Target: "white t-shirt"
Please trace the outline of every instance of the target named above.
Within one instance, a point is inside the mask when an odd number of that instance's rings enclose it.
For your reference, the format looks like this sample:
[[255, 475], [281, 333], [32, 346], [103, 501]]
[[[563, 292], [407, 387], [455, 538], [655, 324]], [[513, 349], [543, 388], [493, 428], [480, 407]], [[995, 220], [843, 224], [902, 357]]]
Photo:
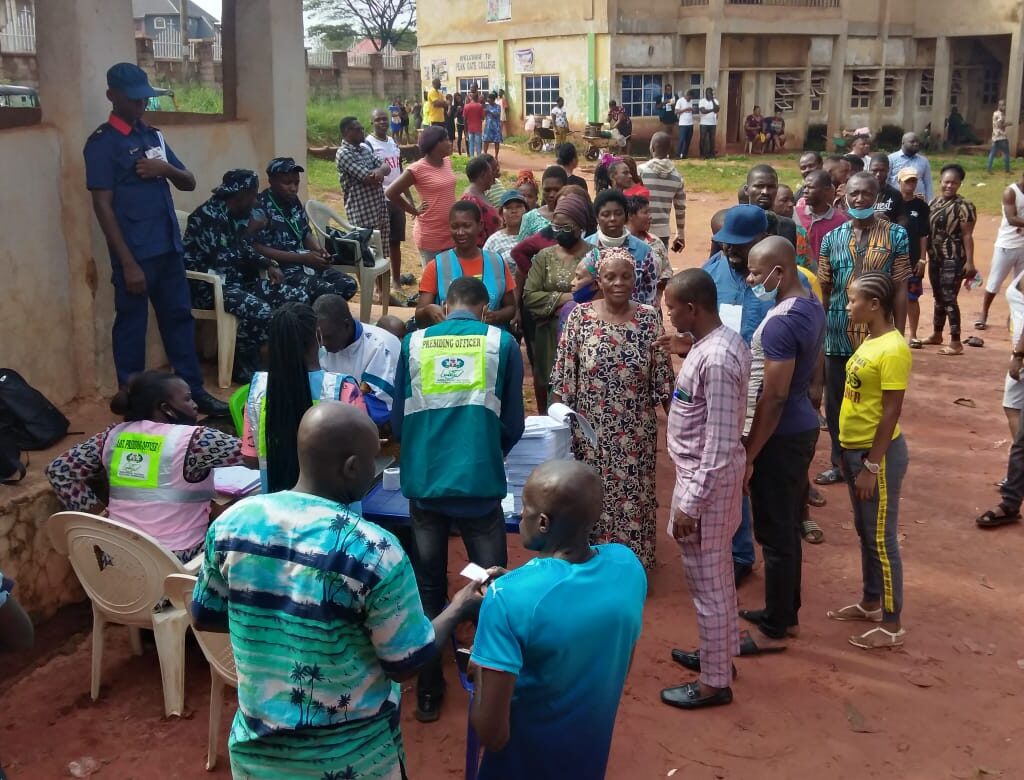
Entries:
[[704, 126], [713, 126], [717, 124], [717, 114], [716, 101], [705, 99], [700, 100], [698, 108], [701, 109], [707, 109], [711, 111], [711, 113], [701, 114], [700, 119], [700, 124]]
[[[677, 114], [678, 118], [678, 124], [681, 126], [692, 126], [694, 123], [694, 115], [691, 102], [686, 96], [680, 98], [676, 101], [675, 108], [677, 112], [683, 111]], [[692, 109], [687, 111], [684, 109]]]
[[556, 105], [551, 108], [550, 114], [555, 128], [568, 128], [567, 116], [567, 112], [565, 108]]
[[393, 138], [389, 137], [385, 140], [381, 140], [372, 134], [366, 135], [366, 141], [377, 155], [390, 166], [391, 170], [382, 183], [382, 187], [386, 189], [389, 185], [397, 179], [401, 172], [400, 157], [400, 150]]
[[399, 340], [389, 332], [370, 324], [356, 323], [356, 337], [351, 345], [339, 352], [334, 353], [322, 351], [320, 357], [321, 367], [326, 371], [351, 375], [361, 383], [369, 385], [374, 395], [390, 409], [393, 403], [394, 384], [401, 347]]

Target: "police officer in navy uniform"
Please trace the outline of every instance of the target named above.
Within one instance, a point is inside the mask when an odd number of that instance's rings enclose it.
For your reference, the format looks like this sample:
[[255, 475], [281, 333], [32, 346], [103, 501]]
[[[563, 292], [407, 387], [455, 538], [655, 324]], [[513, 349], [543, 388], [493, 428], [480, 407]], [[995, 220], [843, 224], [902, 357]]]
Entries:
[[195, 190], [195, 179], [167, 144], [161, 132], [141, 121], [149, 98], [156, 95], [143, 70], [131, 63], [119, 63], [107, 70], [107, 97], [112, 105], [111, 117], [88, 138], [84, 150], [87, 186], [91, 192], [94, 210], [110, 250], [116, 314], [112, 330], [113, 354], [119, 386], [126, 387], [131, 376], [144, 370], [149, 301], [153, 305], [166, 353], [175, 373], [187, 382], [199, 411], [209, 415], [228, 415], [228, 406], [205, 391], [196, 351], [191, 304], [182, 255], [182, 244], [168, 181], [182, 191]]

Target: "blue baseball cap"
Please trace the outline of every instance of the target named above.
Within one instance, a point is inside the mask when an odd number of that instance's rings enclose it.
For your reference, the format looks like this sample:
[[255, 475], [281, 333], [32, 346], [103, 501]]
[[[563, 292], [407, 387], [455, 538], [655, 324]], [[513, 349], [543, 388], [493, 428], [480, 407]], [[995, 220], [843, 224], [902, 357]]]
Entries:
[[713, 240], [721, 244], [740, 246], [751, 242], [767, 232], [768, 224], [766, 212], [757, 205], [737, 205], [727, 211], [722, 229], [713, 235]]
[[511, 202], [516, 201], [523, 203], [524, 206], [527, 205], [525, 198], [519, 191], [512, 189], [513, 190], [508, 190], [501, 196], [500, 205], [502, 208]]
[[120, 92], [130, 99], [136, 100], [153, 97], [159, 94], [149, 83], [147, 75], [141, 68], [132, 63], [123, 62], [113, 65], [107, 72], [107, 84], [109, 89], [116, 90]]

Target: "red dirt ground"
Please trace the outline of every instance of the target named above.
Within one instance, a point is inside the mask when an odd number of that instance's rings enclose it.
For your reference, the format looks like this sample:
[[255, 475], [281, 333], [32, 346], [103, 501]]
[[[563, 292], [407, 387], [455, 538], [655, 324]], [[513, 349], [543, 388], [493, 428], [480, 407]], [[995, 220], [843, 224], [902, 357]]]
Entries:
[[[616, 780], [675, 778], [939, 778], [1024, 777], [1024, 738], [1020, 730], [1024, 695], [1024, 595], [1018, 580], [1024, 555], [1024, 530], [1020, 525], [989, 532], [977, 531], [972, 519], [998, 499], [993, 483], [1004, 475], [1008, 434], [1000, 404], [1009, 342], [1005, 329], [997, 326], [985, 333], [986, 346], [955, 358], [939, 357], [933, 348], [917, 353], [902, 423], [912, 454], [899, 516], [905, 569], [905, 649], [868, 653], [846, 644], [851, 627], [826, 620], [825, 609], [850, 603], [859, 596], [859, 558], [847, 495], [842, 487], [825, 488], [828, 506], [813, 513], [826, 532], [825, 544], [805, 547], [802, 634], [785, 653], [760, 659], [739, 659], [732, 706], [688, 714], [659, 703], [659, 689], [693, 678], [668, 659], [671, 647], [694, 647], [697, 637], [694, 613], [674, 547], [662, 534], [636, 659], [620, 707], [608, 774]], [[86, 631], [51, 644], [49, 661], [5, 683], [0, 721], [0, 759], [12, 780], [66, 777], [68, 762], [88, 755], [102, 762], [100, 778], [193, 778], [230, 776], [225, 747], [215, 774], [204, 772], [208, 707], [208, 674], [197, 647], [190, 644], [186, 698], [192, 717], [164, 721], [156, 655], [151, 645], [139, 659], [131, 656], [125, 631], [110, 629], [104, 662], [104, 687], [98, 703], [88, 700], [90, 645]], [[455, 780], [463, 775], [466, 702], [452, 668], [443, 718], [428, 727], [413, 721], [408, 697], [403, 725], [411, 777], [420, 780]], [[688, 202], [689, 240], [685, 265], [700, 263], [710, 214], [727, 203], [721, 198], [692, 193]], [[986, 272], [997, 219], [983, 216], [976, 232], [979, 267]], [[763, 581], [759, 565], [738, 596], [741, 607], [761, 606]], [[665, 505], [672, 490], [672, 467], [662, 446], [657, 475], [659, 497]], [[961, 295], [967, 329], [980, 304], [979, 291]], [[222, 717], [222, 746], [235, 704], [230, 696]], [[821, 436], [815, 468], [827, 465], [827, 437]], [[509, 543], [513, 565], [527, 559], [513, 536]], [[537, 166], [537, 161], [503, 154], [505, 165]], [[1000, 296], [989, 322], [1002, 323], [1007, 309]], [[453, 572], [462, 564], [461, 543], [453, 539]], [[923, 323], [930, 322], [931, 294], [923, 298]], [[960, 396], [974, 399], [976, 409], [953, 404]]]

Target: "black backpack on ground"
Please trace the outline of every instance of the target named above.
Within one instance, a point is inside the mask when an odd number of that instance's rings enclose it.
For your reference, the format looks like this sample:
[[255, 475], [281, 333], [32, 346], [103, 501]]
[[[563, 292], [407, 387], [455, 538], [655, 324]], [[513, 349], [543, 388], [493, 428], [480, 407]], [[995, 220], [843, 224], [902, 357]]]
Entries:
[[0, 437], [24, 450], [40, 450], [48, 448], [66, 436], [70, 425], [68, 419], [44, 396], [29, 384], [14, 370], [0, 367]]

